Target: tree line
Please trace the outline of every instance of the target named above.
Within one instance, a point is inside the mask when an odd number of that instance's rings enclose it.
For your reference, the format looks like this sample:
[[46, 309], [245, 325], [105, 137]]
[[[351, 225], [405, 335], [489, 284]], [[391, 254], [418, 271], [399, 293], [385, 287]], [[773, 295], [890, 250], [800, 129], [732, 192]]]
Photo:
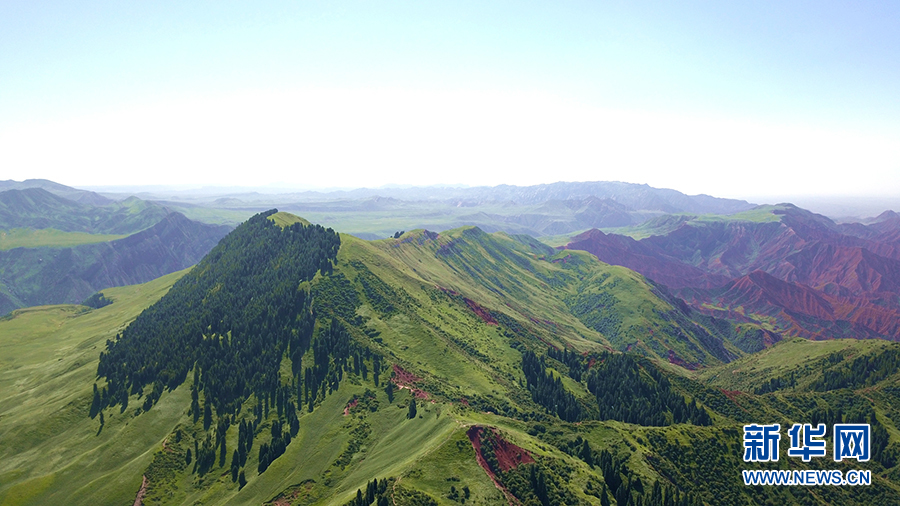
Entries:
[[582, 409], [574, 395], [566, 390], [560, 378], [547, 371], [543, 358], [538, 358], [536, 354], [528, 350], [523, 354], [522, 363], [522, 368], [525, 376], [528, 389], [531, 393], [532, 399], [553, 414], [566, 421], [571, 422], [579, 421], [582, 417]]
[[595, 366], [590, 368], [586, 376], [586, 384], [589, 391], [594, 394], [597, 400], [599, 411], [598, 420], [615, 420], [647, 426], [661, 426], [676, 423], [691, 423], [695, 425], [711, 425], [712, 421], [708, 413], [693, 400], [688, 403], [683, 396], [673, 390], [669, 381], [659, 370], [651, 366], [642, 367], [638, 358], [625, 354], [603, 352], [600, 355]]
[[586, 406], [565, 388], [561, 378], [548, 371], [545, 359], [528, 350], [523, 353], [522, 367], [528, 389], [534, 401], [561, 419], [570, 422], [588, 419], [615, 420], [647, 426], [662, 426], [677, 423], [691, 423], [695, 425], [711, 425], [712, 421], [707, 411], [692, 400], [688, 402], [685, 397], [674, 391], [668, 379], [656, 368], [649, 364], [642, 364], [639, 358], [627, 354], [603, 352], [583, 356], [576, 353], [548, 348], [548, 356], [566, 365], [572, 378], [583, 383], [596, 400], [596, 412], [593, 406]]
[[895, 346], [880, 353], [860, 356], [848, 363], [839, 363], [844, 358], [841, 352], [834, 353], [828, 357], [830, 363], [841, 364], [825, 370], [819, 379], [813, 383], [812, 390], [822, 392], [846, 388], [864, 388], [875, 384], [900, 370], [900, 348]]

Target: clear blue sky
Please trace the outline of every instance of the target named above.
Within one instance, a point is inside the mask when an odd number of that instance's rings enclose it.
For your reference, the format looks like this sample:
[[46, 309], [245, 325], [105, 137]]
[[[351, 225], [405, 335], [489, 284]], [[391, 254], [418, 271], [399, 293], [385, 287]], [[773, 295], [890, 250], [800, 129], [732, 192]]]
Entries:
[[391, 183], [531, 184], [561, 180], [620, 180], [723, 196], [814, 194], [898, 194], [900, 183], [900, 2], [396, 2], [14, 2], [0, 2], [0, 179], [48, 178], [70, 185], [191, 184], [317, 186], [375, 186]]

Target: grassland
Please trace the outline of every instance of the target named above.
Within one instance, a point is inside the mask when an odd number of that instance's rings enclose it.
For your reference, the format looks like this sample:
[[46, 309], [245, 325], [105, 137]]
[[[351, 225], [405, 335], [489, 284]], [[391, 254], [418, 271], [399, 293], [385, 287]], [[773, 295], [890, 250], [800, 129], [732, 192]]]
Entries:
[[[488, 232], [503, 231], [514, 234], [528, 234], [536, 237], [549, 236], [569, 236], [605, 223], [606, 217], [585, 211], [577, 206], [571, 207], [560, 201], [534, 204], [520, 204], [505, 202], [421, 201], [407, 201], [375, 198], [369, 199], [293, 203], [264, 200], [253, 202], [223, 202], [206, 206], [170, 205], [193, 220], [214, 224], [237, 225], [259, 211], [272, 208], [300, 215], [312, 222], [323, 224], [340, 232], [354, 235], [366, 239], [379, 239], [392, 236], [396, 232], [423, 228], [439, 232], [464, 226], [476, 226]], [[636, 222], [657, 216], [661, 212], [638, 211], [630, 213]]]
[[18, 228], [7, 230], [0, 230], [0, 251], [23, 247], [27, 248], [48, 247], [66, 247], [112, 241], [126, 237], [126, 235], [102, 234], [93, 234], [81, 232], [66, 232], [53, 229], [39, 229]]
[[173, 422], [184, 409], [184, 392], [175, 392], [160, 403], [159, 409], [138, 418], [131, 412], [108, 411], [102, 431], [98, 420], [87, 417], [98, 359], [107, 339], [111, 339], [144, 308], [161, 297], [185, 271], [181, 271], [142, 285], [108, 289], [103, 292], [115, 303], [96, 310], [72, 305], [35, 307], [16, 311], [0, 321], [0, 505], [44, 504], [123, 504], [133, 499], [140, 485], [140, 477], [152, 457], [148, 450], [161, 442], [172, 430]]
[[699, 226], [716, 223], [748, 222], [757, 223], [778, 222], [782, 218], [773, 211], [783, 210], [786, 206], [772, 205], [761, 205], [749, 210], [729, 215], [705, 214], [700, 215], [684, 214], [673, 214], [657, 217], [635, 226], [608, 228], [603, 228], [602, 231], [631, 237], [637, 240], [653, 236], [667, 235], [682, 225]]
[[[261, 476], [256, 473], [256, 455], [252, 452], [246, 468], [249, 484], [240, 491], [224, 466], [200, 477], [175, 457], [188, 448], [173, 441], [203, 438], [204, 430], [187, 415], [190, 382], [165, 395], [149, 412], [141, 413], [136, 395], [127, 410], [106, 409], [104, 426], [87, 417], [97, 360], [106, 340], [113, 338], [138, 312], [161, 296], [180, 275], [174, 274], [145, 285], [103, 291], [116, 302], [97, 311], [78, 306], [50, 306], [17, 311], [0, 323], [2, 398], [0, 402], [2, 457], [0, 468], [0, 504], [36, 504], [65, 499], [72, 504], [111, 504], [132, 501], [145, 474], [153, 478], [144, 504], [260, 504], [285, 493], [315, 504], [344, 504], [373, 477], [396, 477], [402, 487], [412, 487], [445, 504], [450, 485], [470, 488], [472, 503], [495, 504], [501, 495], [477, 465], [465, 431], [473, 422], [504, 428], [508, 436], [533, 452], [573, 460], [524, 432], [528, 426], [498, 414], [486, 414], [463, 407], [462, 398], [495, 406], [488, 411], [531, 403], [521, 389], [520, 351], [511, 346], [513, 339], [475, 313], [466, 299], [489, 311], [509, 313], [524, 331], [546, 342], [588, 351], [609, 348], [610, 342], [576, 318], [558, 296], [576, 290], [567, 286], [592, 269], [608, 269], [606, 279], [640, 284], [642, 278], [620, 268], [606, 266], [579, 252], [555, 253], [527, 240], [466, 228], [431, 239], [423, 231], [409, 232], [401, 238], [369, 242], [345, 236], [336, 270], [356, 286], [374, 276], [386, 283], [395, 310], [385, 312], [370, 300], [357, 310], [367, 328], [380, 334], [371, 346], [423, 379], [417, 387], [429, 392], [415, 420], [406, 420], [409, 390], [400, 390], [391, 404], [382, 389], [354, 378], [347, 381], [311, 413], [302, 415], [298, 441]], [[368, 390], [375, 392], [379, 409], [343, 416], [349, 399]], [[590, 397], [582, 385], [567, 378], [566, 383], [580, 398]], [[299, 220], [281, 212], [274, 220], [283, 226]], [[236, 446], [236, 431], [230, 430], [228, 448]], [[271, 416], [257, 430], [265, 435]], [[353, 329], [358, 339], [368, 339], [361, 329]], [[638, 297], [653, 297], [648, 289]]]

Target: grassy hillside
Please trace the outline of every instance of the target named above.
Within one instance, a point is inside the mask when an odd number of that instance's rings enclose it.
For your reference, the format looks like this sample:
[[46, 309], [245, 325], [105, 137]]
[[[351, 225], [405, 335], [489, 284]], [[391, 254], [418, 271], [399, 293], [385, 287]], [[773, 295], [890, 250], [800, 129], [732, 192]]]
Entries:
[[72, 305], [35, 307], [17, 311], [0, 321], [0, 505], [64, 503], [123, 504], [134, 499], [142, 472], [152, 460], [152, 448], [170, 434], [183, 410], [183, 392], [176, 392], [161, 403], [157, 412], [138, 417], [113, 410], [107, 411], [102, 431], [98, 420], [87, 417], [99, 354], [105, 344], [145, 308], [160, 298], [186, 271], [180, 271], [145, 284], [104, 290], [104, 294], [115, 302], [97, 310]]
[[[296, 279], [296, 300], [268, 275], [295, 262], [293, 234], [308, 233], [302, 220], [281, 213], [248, 222], [216, 248], [116, 342], [103, 346], [174, 283], [174, 276], [136, 287], [103, 291], [116, 302], [97, 310], [68, 306], [19, 311], [0, 323], [0, 504], [42, 504], [64, 500], [72, 504], [131, 504], [146, 478], [143, 504], [356, 504], [357, 492], [371, 504], [680, 504], [889, 504], [899, 502], [896, 374], [890, 371], [894, 349], [877, 343], [827, 344], [786, 341], [755, 355], [742, 351], [748, 332], [724, 322], [698, 318], [640, 276], [577, 251], [557, 252], [530, 238], [486, 233], [472, 226], [439, 234], [417, 229], [394, 239], [366, 241], [343, 235], [335, 259], [312, 263], [319, 268]], [[742, 462], [741, 425], [748, 423], [790, 423], [838, 413], [847, 421], [869, 416], [880, 427], [877, 459], [851, 467], [873, 470], [874, 484], [867, 487], [745, 487], [740, 481], [740, 469], [759, 468]], [[247, 342], [259, 357], [279, 349], [275, 369], [220, 369]], [[90, 414], [99, 353], [105, 353], [102, 379], [104, 427]], [[193, 354], [192, 368], [182, 376], [159, 358], [172, 351]], [[783, 437], [781, 468], [848, 468], [825, 459], [806, 464], [785, 456], [787, 437]], [[792, 371], [807, 371], [789, 386], [771, 381]], [[860, 357], [867, 357], [877, 374], [860, 377]], [[163, 351], [152, 344], [180, 335]], [[239, 404], [229, 404], [230, 391], [238, 392]], [[296, 301], [294, 308], [279, 306], [280, 300]], [[127, 385], [125, 403], [116, 385]]]
[[793, 373], [798, 380], [808, 382], [818, 378], [833, 364], [821, 364], [817, 367], [804, 367], [816, 364], [826, 359], [831, 355], [841, 355], [840, 362], [847, 358], [878, 354], [888, 350], [897, 349], [900, 344], [879, 340], [840, 339], [820, 341], [814, 341], [798, 338], [794, 338], [780, 343], [758, 353], [744, 357], [725, 366], [706, 369], [697, 375], [698, 379], [729, 390], [750, 390], [773, 379], [785, 377]]
[[718, 363], [743, 353], [729, 340], [733, 335], [705, 321], [694, 321], [641, 276], [627, 269], [602, 263], [584, 252], [570, 251], [557, 252], [526, 236], [510, 236], [503, 233], [487, 234], [473, 226], [438, 234], [420, 230], [408, 232], [401, 238], [369, 242], [349, 239], [340, 254], [359, 259], [390, 285], [409, 286], [411, 296], [421, 290], [410, 285], [411, 280], [443, 292], [446, 299], [458, 294], [490, 313], [498, 313], [501, 318], [511, 318], [531, 334], [555, 346], [570, 346], [583, 351], [601, 346], [621, 351], [629, 350], [647, 355], [693, 363]]
[[284, 212], [278, 212], [267, 217], [272, 221], [279, 226], [283, 228], [295, 224], [293, 223], [298, 223], [302, 224], [306, 226], [310, 225], [310, 222], [302, 218], [292, 214]]

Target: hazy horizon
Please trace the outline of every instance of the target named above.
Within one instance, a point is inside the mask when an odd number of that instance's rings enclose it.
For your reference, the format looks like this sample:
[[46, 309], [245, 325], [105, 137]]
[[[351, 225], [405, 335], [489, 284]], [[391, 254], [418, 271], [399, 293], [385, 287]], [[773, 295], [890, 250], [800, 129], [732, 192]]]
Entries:
[[[272, 196], [303, 192], [315, 192], [325, 194], [333, 192], [346, 192], [363, 189], [377, 190], [382, 189], [439, 187], [444, 188], [475, 188], [476, 186], [461, 184], [438, 184], [431, 185], [409, 185], [387, 184], [377, 187], [286, 187], [275, 184], [263, 186], [233, 186], [229, 187], [210, 185], [189, 185], [175, 186], [171, 185], [93, 186], [76, 186], [76, 188], [103, 193], [147, 193], [160, 192], [190, 194], [203, 194], [209, 196], [224, 196], [242, 193], [256, 193]], [[823, 214], [833, 218], [872, 218], [887, 210], [900, 211], [900, 196], [877, 197], [854, 195], [828, 195], [824, 196], [810, 195], [758, 195], [740, 199], [758, 205], [790, 203], [811, 211]], [[717, 195], [708, 195], [719, 198], [728, 198]], [[682, 191], [677, 188], [666, 188], [671, 190]], [[574, 182], [572, 181], [555, 181], [559, 182]]]

